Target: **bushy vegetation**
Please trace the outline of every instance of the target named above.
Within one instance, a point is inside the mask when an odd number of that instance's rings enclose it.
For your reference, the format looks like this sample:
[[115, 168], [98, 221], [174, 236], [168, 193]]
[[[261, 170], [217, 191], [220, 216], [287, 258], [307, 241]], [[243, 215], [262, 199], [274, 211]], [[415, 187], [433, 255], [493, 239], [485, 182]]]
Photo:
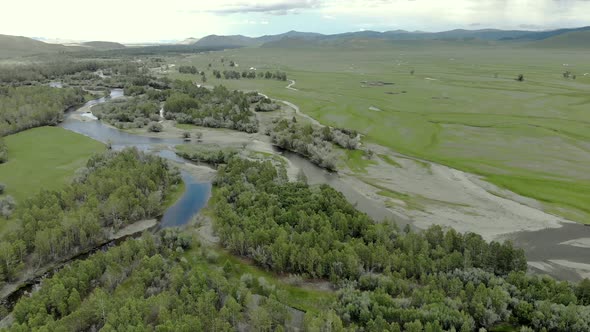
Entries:
[[[25, 296], [18, 302], [13, 311], [15, 322], [8, 330], [15, 331], [45, 330], [52, 331], [144, 331], [148, 330], [163, 331], [225, 331], [236, 330], [245, 317], [246, 306], [251, 298], [250, 292], [243, 283], [236, 279], [229, 280], [223, 272], [199, 269], [197, 264], [189, 264], [181, 256], [182, 252], [191, 248], [191, 238], [169, 230], [157, 236], [146, 234], [138, 240], [129, 240], [105, 252], [98, 252], [85, 260], [76, 262], [65, 268], [43, 283], [43, 287], [29, 298]], [[200, 255], [191, 259], [204, 262], [205, 258]], [[270, 316], [273, 312], [265, 310], [265, 314]], [[259, 326], [251, 326], [257, 331]]]
[[4, 235], [0, 245], [0, 276], [3, 281], [13, 280], [22, 268], [29, 264], [39, 267], [46, 263], [68, 258], [85, 249], [90, 248], [105, 241], [111, 233], [137, 221], [156, 217], [162, 213], [162, 204], [169, 192], [180, 180], [179, 172], [169, 167], [167, 162], [161, 158], [145, 154], [134, 149], [128, 149], [121, 152], [109, 152], [93, 156], [88, 162], [86, 168], [79, 170], [74, 182], [61, 190], [50, 191], [45, 189], [23, 202], [19, 202], [19, 207], [15, 214], [18, 228]]
[[348, 132], [328, 127], [322, 127], [309, 124], [300, 124], [295, 119], [291, 120], [283, 119], [275, 123], [273, 127], [268, 134], [270, 135], [273, 143], [282, 148], [302, 155], [321, 167], [331, 170], [336, 170], [337, 156], [333, 149], [332, 143], [337, 144], [343, 148], [353, 150], [358, 148], [360, 143], [360, 139], [357, 133], [352, 131]]
[[179, 65], [178, 70], [180, 73], [195, 74], [199, 73], [198, 69], [194, 66], [180, 66]]
[[66, 109], [72, 106], [85, 102], [85, 92], [80, 89], [59, 89], [42, 86], [32, 86], [30, 87], [0, 87], [0, 136], [4, 136], [35, 127], [47, 125], [55, 125], [63, 119], [63, 114]]
[[222, 78], [227, 79], [238, 79], [242, 78], [251, 79], [259, 78], [270, 79], [274, 79], [282, 81], [287, 81], [287, 75], [285, 72], [277, 71], [273, 73], [269, 71], [265, 72], [260, 71], [258, 73], [254, 70], [245, 70], [241, 72], [234, 70], [227, 70], [221, 71], [214, 69], [212, 72], [214, 77], [218, 79]]
[[117, 99], [113, 99], [101, 104], [95, 105], [92, 109], [93, 114], [99, 119], [122, 129], [133, 128], [142, 128], [148, 125], [152, 121], [158, 121], [160, 118], [159, 112], [160, 108], [159, 103], [144, 97], [132, 97], [134, 98]]
[[234, 156], [238, 154], [237, 149], [231, 148], [221, 148], [217, 146], [204, 146], [200, 145], [196, 146], [188, 145], [177, 146], [176, 154], [188, 160], [199, 163], [204, 163], [212, 165], [216, 167], [218, 165], [227, 163]]
[[3, 139], [0, 136], [0, 165], [8, 160], [8, 149]]
[[258, 131], [258, 123], [254, 113], [250, 109], [250, 103], [245, 93], [237, 91], [230, 91], [222, 86], [218, 86], [211, 90], [202, 87], [198, 87], [189, 82], [176, 81], [174, 84], [174, 91], [165, 103], [166, 118], [175, 120], [181, 123], [217, 128], [227, 128], [252, 133]]
[[342, 194], [327, 186], [312, 188], [300, 182], [290, 184], [272, 164], [234, 158], [225, 166], [220, 167], [215, 183], [218, 188], [213, 198], [217, 232], [223, 245], [235, 254], [251, 258], [260, 266], [279, 273], [294, 273], [313, 278], [328, 278], [342, 287], [335, 308], [342, 323], [354, 329], [360, 328], [372, 331], [422, 331], [422, 327], [430, 331], [452, 330], [473, 331], [480, 327], [489, 328], [501, 323], [528, 326], [536, 330], [559, 331], [586, 331], [590, 326], [590, 310], [585, 299], [576, 295], [584, 292], [566, 282], [558, 282], [549, 277], [529, 276], [525, 274], [527, 266], [523, 251], [512, 247], [511, 243], [485, 242], [480, 235], [470, 233], [462, 234], [436, 226], [418, 234], [406, 228], [403, 232], [390, 222], [376, 223], [349, 204]]

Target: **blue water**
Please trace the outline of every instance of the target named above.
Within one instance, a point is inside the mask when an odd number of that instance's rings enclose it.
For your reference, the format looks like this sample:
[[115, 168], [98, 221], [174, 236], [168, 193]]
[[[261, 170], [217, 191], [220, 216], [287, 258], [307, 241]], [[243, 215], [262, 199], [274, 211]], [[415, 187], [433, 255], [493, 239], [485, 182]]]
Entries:
[[182, 170], [182, 177], [185, 184], [186, 190], [182, 197], [171, 207], [165, 212], [161, 220], [160, 227], [175, 227], [184, 225], [190, 222], [197, 212], [205, 206], [210, 196], [211, 190], [211, 183], [203, 182], [199, 182], [187, 173]]

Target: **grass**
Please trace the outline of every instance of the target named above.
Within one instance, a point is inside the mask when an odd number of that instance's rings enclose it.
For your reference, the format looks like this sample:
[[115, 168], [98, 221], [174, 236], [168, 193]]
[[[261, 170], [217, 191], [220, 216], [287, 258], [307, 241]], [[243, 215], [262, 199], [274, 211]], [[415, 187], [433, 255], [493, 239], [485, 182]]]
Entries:
[[[8, 148], [8, 162], [0, 165], [0, 182], [6, 184], [6, 194], [13, 196], [17, 202], [21, 202], [41, 189], [50, 190], [58, 189], [72, 179], [76, 170], [84, 166], [90, 156], [105, 149], [104, 144], [82, 135], [57, 127], [40, 127], [21, 132], [4, 138]], [[7, 223], [0, 223], [0, 231], [4, 229]]]
[[177, 184], [168, 195], [164, 201], [163, 204], [164, 208], [166, 209], [174, 205], [181, 197], [184, 193], [186, 188], [184, 181], [181, 181], [178, 185]]
[[366, 168], [371, 165], [376, 165], [377, 163], [376, 161], [372, 160], [366, 158], [364, 152], [360, 150], [345, 150], [346, 160], [346, 165], [353, 171], [357, 173], [367, 173]]
[[[436, 41], [418, 42], [368, 42], [357, 47], [306, 47], [286, 49], [276, 48], [250, 48], [200, 54], [169, 60], [177, 65], [190, 64], [206, 71], [209, 85], [223, 84], [234, 89], [257, 90], [274, 98], [290, 101], [299, 106], [301, 111], [328, 125], [355, 129], [364, 135], [366, 141], [386, 146], [400, 153], [482, 175], [492, 182], [521, 194], [541, 199], [548, 211], [567, 216], [581, 222], [590, 222], [590, 212], [580, 208], [580, 201], [590, 201], [590, 195], [587, 189], [590, 181], [590, 134], [587, 129], [590, 124], [590, 98], [587, 93], [590, 83], [590, 64], [585, 60], [587, 52], [576, 49], [552, 48], [537, 49], [515, 43], [493, 45]], [[284, 88], [289, 82], [260, 79], [227, 80], [214, 78], [206, 67], [211, 62], [213, 69], [230, 70], [219, 61], [222, 57], [240, 64], [239, 70], [252, 67], [265, 71], [281, 70], [287, 72], [289, 78], [296, 80], [295, 91]], [[367, 165], [356, 155], [350, 155], [348, 161], [356, 172], [363, 174]], [[395, 85], [363, 87], [362, 81], [385, 81]], [[198, 76], [173, 73], [172, 78], [196, 80]], [[577, 75], [577, 80], [567, 80], [561, 75], [566, 69]], [[525, 82], [518, 82], [513, 79], [520, 73], [524, 74]], [[369, 110], [371, 106], [379, 108], [381, 112]], [[560, 190], [552, 190], [557, 183]]]
[[[212, 250], [219, 256], [214, 262], [210, 262], [205, 259], [198, 252], [199, 248], [192, 248], [183, 255], [186, 259], [205, 271], [210, 270], [219, 269], [228, 263], [231, 267], [231, 274], [239, 279], [244, 274], [251, 274], [256, 280], [260, 277], [265, 278], [268, 283], [275, 286], [278, 290], [283, 291], [285, 296], [282, 299], [287, 305], [305, 312], [312, 312], [317, 313], [328, 308], [329, 304], [335, 300], [335, 294], [331, 291], [327, 291], [311, 289], [290, 284], [283, 280], [275, 273], [268, 271], [262, 269], [249, 260], [232, 254], [223, 248], [218, 246], [209, 246], [204, 250]], [[203, 214], [214, 220], [215, 216], [211, 206], [207, 206], [198, 213]], [[214, 186], [212, 190], [212, 196], [215, 196], [217, 190]], [[193, 230], [196, 235], [196, 230]]]
[[383, 154], [379, 154], [378, 156], [384, 161], [390, 165], [395, 167], [402, 168], [402, 166], [394, 160], [394, 159], [387, 155]]
[[[256, 279], [263, 277], [272, 285], [273, 285], [279, 290], [283, 291], [286, 296], [284, 298], [285, 303], [291, 307], [307, 312], [313, 312], [317, 313], [326, 308], [329, 303], [331, 303], [335, 296], [333, 292], [315, 290], [304, 288], [289, 284], [281, 280], [276, 274], [261, 269], [249, 261], [235, 256], [223, 249], [215, 248], [214, 250], [219, 256], [215, 262], [209, 262], [203, 259], [196, 261], [199, 267], [205, 270], [217, 269], [227, 264], [231, 266], [231, 274], [238, 278], [244, 274], [251, 274]], [[195, 256], [194, 252], [188, 251], [186, 257]]]

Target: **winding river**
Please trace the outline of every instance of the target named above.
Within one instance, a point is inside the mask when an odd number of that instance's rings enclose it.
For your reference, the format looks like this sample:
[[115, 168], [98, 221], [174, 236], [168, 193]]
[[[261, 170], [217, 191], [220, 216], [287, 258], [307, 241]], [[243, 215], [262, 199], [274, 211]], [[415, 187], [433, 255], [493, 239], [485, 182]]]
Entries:
[[[112, 127], [104, 124], [100, 121], [81, 121], [72, 116], [72, 113], [68, 113], [60, 126], [63, 128], [89, 137], [101, 142], [111, 144], [112, 150], [120, 150], [129, 147], [134, 147], [142, 151], [155, 153], [164, 158], [173, 161], [183, 163], [187, 161], [177, 156], [173, 150], [174, 146], [185, 143], [182, 139], [158, 138], [148, 137], [130, 134]], [[181, 175], [185, 184], [186, 190], [180, 198], [174, 205], [167, 209], [160, 220], [159, 227], [166, 227], [181, 226], [189, 222], [198, 211], [205, 205], [208, 200], [211, 188], [211, 183], [199, 180], [187, 172], [181, 170]], [[82, 108], [87, 108], [91, 106], [105, 102], [108, 98], [101, 98], [87, 102]], [[115, 89], [111, 91], [110, 98], [117, 98], [123, 96], [123, 89]], [[89, 112], [83, 115], [89, 114], [88, 118], [93, 118]]]

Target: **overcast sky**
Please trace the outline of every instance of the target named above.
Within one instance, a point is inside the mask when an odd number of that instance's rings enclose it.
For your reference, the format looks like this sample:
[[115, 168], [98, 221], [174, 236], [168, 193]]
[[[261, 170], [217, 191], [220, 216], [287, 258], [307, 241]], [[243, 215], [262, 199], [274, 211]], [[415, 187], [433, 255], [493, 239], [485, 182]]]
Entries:
[[532, 29], [536, 30], [590, 25], [590, 0], [347, 0], [278, 0], [256, 1], [230, 0], [167, 0], [163, 1], [145, 0], [102, 0], [98, 1], [70, 0], [18, 0], [3, 4], [0, 16], [0, 34], [79, 40], [105, 40], [123, 42], [148, 42], [184, 39], [188, 37], [202, 37], [209, 34], [241, 34], [251, 36], [281, 33], [291, 30], [334, 33], [364, 30], [375, 30], [380, 31], [402, 29], [408, 30], [439, 31], [458, 28], [473, 29], [490, 28], [513, 29]]

